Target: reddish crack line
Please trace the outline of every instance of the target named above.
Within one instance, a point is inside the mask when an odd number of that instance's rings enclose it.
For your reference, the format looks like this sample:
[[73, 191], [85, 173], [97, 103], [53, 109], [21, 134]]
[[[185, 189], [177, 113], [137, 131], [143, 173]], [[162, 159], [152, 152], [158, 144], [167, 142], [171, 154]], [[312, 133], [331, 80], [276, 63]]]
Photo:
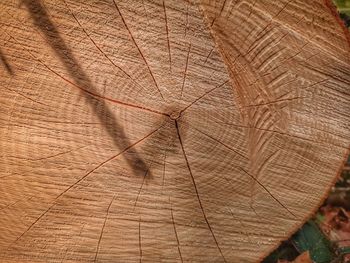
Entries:
[[10, 35], [8, 36], [12, 39], [18, 44], [23, 47], [24, 50], [28, 52], [33, 59], [38, 61], [40, 63], [51, 72], [63, 80], [68, 83], [93, 97], [97, 98], [117, 104], [142, 110], [165, 116], [169, 116], [170, 115], [156, 110], [141, 106], [132, 104], [103, 96], [100, 95], [90, 91], [85, 88], [81, 87], [72, 81], [65, 77], [60, 74], [54, 70], [52, 69], [47, 65], [40, 59], [35, 57], [31, 52], [13, 37]]
[[128, 103], [114, 99], [113, 99], [99, 95], [79, 86], [73, 82], [66, 78], [61, 75], [49, 67], [39, 59], [37, 60], [46, 67], [46, 68], [59, 77], [69, 83], [75, 87], [88, 94], [96, 98], [102, 99], [113, 103], [130, 107], [134, 108], [139, 109], [150, 112], [160, 115], [168, 116], [168, 114], [151, 109], [141, 106], [136, 105], [129, 103]]

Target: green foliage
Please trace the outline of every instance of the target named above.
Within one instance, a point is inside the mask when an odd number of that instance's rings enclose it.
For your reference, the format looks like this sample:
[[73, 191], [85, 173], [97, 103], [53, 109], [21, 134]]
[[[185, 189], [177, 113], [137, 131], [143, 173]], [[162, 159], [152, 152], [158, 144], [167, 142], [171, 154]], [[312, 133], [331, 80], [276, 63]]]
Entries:
[[319, 228], [316, 223], [310, 220], [292, 237], [292, 242], [295, 246], [297, 250], [301, 253], [305, 251], [309, 251], [311, 259], [316, 263], [326, 263], [330, 262], [335, 256], [332, 251], [331, 244], [329, 240], [325, 237]]
[[334, 0], [334, 2], [336, 5], [340, 13], [342, 18], [347, 16], [344, 15], [350, 16], [350, 0]]
[[325, 237], [317, 225], [314, 221], [310, 220], [297, 232], [294, 234], [290, 240], [285, 242], [276, 250], [266, 258], [264, 260], [262, 263], [276, 263], [278, 259], [282, 259], [291, 261], [304, 251], [309, 251], [311, 259], [316, 263], [328, 263], [332, 261], [335, 257], [330, 241]]
[[272, 253], [261, 262], [263, 263], [275, 263], [280, 259], [291, 261], [299, 255], [299, 253], [290, 241], [286, 241], [282, 243], [281, 246]]

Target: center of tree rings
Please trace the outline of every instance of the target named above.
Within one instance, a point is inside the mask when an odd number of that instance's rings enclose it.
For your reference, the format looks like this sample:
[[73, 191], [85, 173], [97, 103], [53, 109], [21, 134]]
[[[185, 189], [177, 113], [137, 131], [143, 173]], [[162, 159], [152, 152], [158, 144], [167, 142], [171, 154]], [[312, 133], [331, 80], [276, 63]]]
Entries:
[[169, 115], [172, 120], [176, 120], [181, 117], [181, 112], [179, 111], [174, 111], [169, 114], [171, 115]]

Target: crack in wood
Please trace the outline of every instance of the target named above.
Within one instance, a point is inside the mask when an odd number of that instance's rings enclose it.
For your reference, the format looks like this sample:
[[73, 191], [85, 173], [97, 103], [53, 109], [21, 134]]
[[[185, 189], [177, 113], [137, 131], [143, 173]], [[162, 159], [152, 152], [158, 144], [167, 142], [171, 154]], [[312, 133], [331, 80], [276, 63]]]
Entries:
[[97, 44], [86, 30], [82, 25], [73, 12], [69, 7], [66, 1], [67, 0], [63, 0], [67, 8], [79, 26], [83, 31], [85, 34], [97, 49], [109, 62], [113, 66], [119, 70], [125, 75], [136, 85], [140, 88], [143, 89], [143, 87], [132, 78], [130, 74], [126, 72], [123, 68], [119, 66], [115, 63], [112, 60]]
[[108, 220], [109, 212], [113, 202], [115, 199], [116, 195], [115, 193], [109, 204], [107, 208], [105, 217], [101, 230], [99, 238], [97, 245], [96, 251], [94, 259], [94, 262], [98, 261], [97, 260], [100, 247], [100, 245], [103, 235], [107, 220]]
[[142, 256], [143, 251], [142, 250], [142, 245], [141, 230], [141, 215], [139, 218], [138, 230], [139, 236], [139, 261], [140, 263], [142, 262], [142, 258], [143, 254]]
[[151, 168], [153, 164], [153, 160], [150, 165], [148, 167], [142, 179], [142, 182], [137, 195], [135, 202], [134, 201], [133, 212], [134, 212], [137, 206], [137, 203], [143, 189], [144, 184], [147, 178], [147, 174], [148, 175]]
[[291, 215], [292, 215], [294, 219], [297, 219], [297, 216], [288, 208], [275, 197], [263, 184], [252, 175], [246, 171], [246, 170], [241, 167], [240, 166], [240, 170], [241, 170], [251, 178], [263, 188], [277, 203]]
[[192, 128], [204, 135], [216, 142], [233, 152], [238, 155], [247, 160], [248, 158], [239, 152], [235, 149], [231, 147], [210, 135], [192, 126]]
[[174, 120], [177, 133], [180, 144], [183, 154], [185, 160], [190, 176], [192, 184], [194, 188], [199, 205], [204, 219], [212, 236], [218, 250], [222, 257], [225, 263], [226, 262], [227, 262], [220, 247], [212, 228], [209, 222], [203, 207], [202, 203], [193, 174], [187, 157], [184, 147], [181, 137], [179, 128], [178, 121], [176, 120]]
[[137, 43], [126, 22], [115, 0], [113, 0], [114, 5], [124, 25], [127, 30], [132, 41], [136, 47], [144, 62], [147, 68], [158, 91], [163, 101], [165, 100], [163, 95], [158, 84], [150, 67], [145, 57]]
[[181, 252], [179, 239], [177, 231], [175, 222], [173, 212], [172, 205], [171, 207], [171, 217], [173, 226], [176, 239], [177, 243], [177, 246], [180, 258], [182, 263], [183, 263], [183, 260]]
[[182, 84], [180, 97], [182, 100], [183, 94], [183, 90], [184, 88], [187, 75], [187, 71], [188, 67], [189, 57], [191, 48], [191, 44], [189, 44], [189, 45], [186, 61], [185, 68], [183, 76], [183, 82]]
[[104, 161], [100, 163], [92, 169], [82, 177], [63, 191], [57, 196], [54, 199], [52, 204], [26, 229], [14, 242], [9, 245], [7, 249], [11, 247], [13, 245], [28, 232], [33, 228], [35, 224], [49, 212], [50, 212], [52, 208], [56, 205], [56, 201], [60, 198], [71, 189], [75, 186], [77, 185], [85, 179], [91, 174], [109, 162], [113, 160], [124, 153], [125, 152], [138, 144], [142, 142], [153, 134], [160, 130], [165, 124], [164, 124], [158, 128], [124, 149], [124, 150], [116, 154]]
[[163, 5], [165, 21], [166, 34], [167, 38], [167, 44], [168, 48], [169, 58], [170, 71], [172, 71], [172, 64], [171, 51], [170, 46], [169, 33], [168, 22], [166, 10], [165, 0], [163, 0]]
[[229, 80], [226, 80], [226, 81], [219, 85], [214, 87], [211, 89], [205, 92], [199, 97], [192, 102], [180, 111], [180, 115], [184, 112], [194, 104], [196, 103], [204, 97], [210, 93], [220, 88], [229, 82]]

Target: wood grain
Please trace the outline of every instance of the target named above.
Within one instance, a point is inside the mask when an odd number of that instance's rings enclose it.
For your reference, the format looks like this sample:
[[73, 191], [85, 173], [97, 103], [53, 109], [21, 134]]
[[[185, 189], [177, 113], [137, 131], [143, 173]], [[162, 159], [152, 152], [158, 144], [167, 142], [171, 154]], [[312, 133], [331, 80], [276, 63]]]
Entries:
[[0, 2], [0, 79], [1, 83], [0, 142], [0, 262], [258, 262], [299, 227], [323, 201], [334, 181], [349, 148], [350, 134], [350, 55], [349, 34], [345, 32], [329, 1], [313, 0], [304, 1], [238, 0], [98, 0], [5, 0]]

